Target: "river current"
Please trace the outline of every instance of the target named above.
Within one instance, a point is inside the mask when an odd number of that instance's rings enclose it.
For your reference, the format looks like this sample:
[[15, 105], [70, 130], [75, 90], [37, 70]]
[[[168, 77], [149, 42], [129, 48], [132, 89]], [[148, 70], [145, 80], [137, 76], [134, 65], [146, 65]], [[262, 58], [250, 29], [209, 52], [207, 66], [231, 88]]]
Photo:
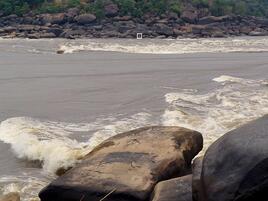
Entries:
[[[0, 194], [16, 191], [20, 193], [23, 201], [37, 200], [37, 194], [42, 188], [56, 177], [54, 173], [59, 168], [63, 167], [67, 168], [76, 164], [86, 154], [105, 139], [122, 132], [144, 126], [153, 125], [182, 126], [200, 131], [203, 135], [205, 143], [203, 154], [208, 146], [225, 133], [263, 115], [268, 113], [268, 38], [262, 37], [241, 38], [213, 39], [144, 40], [95, 39], [73, 40], [50, 39], [42, 40], [10, 39], [0, 39], [0, 184]], [[57, 54], [57, 50], [62, 50], [65, 54]]]

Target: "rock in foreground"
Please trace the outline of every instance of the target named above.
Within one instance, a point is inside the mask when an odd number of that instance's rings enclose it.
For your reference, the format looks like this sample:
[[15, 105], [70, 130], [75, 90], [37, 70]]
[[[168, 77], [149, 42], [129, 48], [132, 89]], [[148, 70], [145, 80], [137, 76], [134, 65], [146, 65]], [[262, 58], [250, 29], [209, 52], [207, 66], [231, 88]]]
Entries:
[[159, 182], [156, 186], [153, 194], [152, 201], [192, 201], [192, 175], [188, 175], [186, 176], [180, 177], [169, 180], [163, 181], [164, 182]]
[[98, 201], [105, 197], [105, 201], [139, 201], [149, 199], [151, 193], [156, 183], [160, 181], [173, 178], [177, 176], [183, 176], [189, 172], [192, 158], [202, 149], [203, 142], [202, 135], [198, 132], [178, 127], [147, 127], [120, 134], [107, 140], [97, 147], [85, 157], [84, 161], [61, 177], [57, 179], [44, 189], [43, 189], [39, 195], [42, 201], [78, 201], [83, 200]]
[[207, 151], [204, 158], [201, 177], [201, 181], [203, 185], [204, 198], [198, 200], [215, 201], [268, 201], [268, 115], [266, 116], [228, 133], [215, 142]]

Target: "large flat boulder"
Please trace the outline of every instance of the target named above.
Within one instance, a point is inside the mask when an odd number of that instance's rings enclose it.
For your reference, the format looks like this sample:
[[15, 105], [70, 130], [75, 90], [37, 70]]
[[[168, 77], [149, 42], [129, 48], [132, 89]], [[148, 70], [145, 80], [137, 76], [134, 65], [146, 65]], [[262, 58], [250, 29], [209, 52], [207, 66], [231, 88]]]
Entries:
[[155, 188], [153, 194], [151, 201], [192, 201], [192, 175], [188, 175], [186, 176], [180, 177], [164, 181], [158, 183]]
[[83, 200], [98, 201], [105, 197], [105, 201], [137, 201], [148, 200], [155, 185], [160, 181], [184, 175], [189, 172], [192, 158], [202, 149], [203, 141], [202, 135], [198, 132], [179, 127], [145, 127], [118, 135], [107, 140], [90, 152], [81, 163], [54, 181], [44, 189], [43, 189], [39, 195], [42, 201], [78, 201]]
[[268, 201], [268, 121], [268, 115], [267, 115], [259, 119], [226, 134], [215, 142], [207, 151], [204, 157], [201, 176], [202, 187], [204, 198], [200, 200], [213, 201]]

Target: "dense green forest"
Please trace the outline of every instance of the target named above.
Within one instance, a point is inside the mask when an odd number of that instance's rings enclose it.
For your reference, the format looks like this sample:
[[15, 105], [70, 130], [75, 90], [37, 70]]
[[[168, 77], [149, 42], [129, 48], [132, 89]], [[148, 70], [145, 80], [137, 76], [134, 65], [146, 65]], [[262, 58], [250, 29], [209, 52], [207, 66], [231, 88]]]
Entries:
[[35, 13], [52, 13], [61, 12], [72, 7], [79, 7], [84, 12], [90, 12], [95, 14], [99, 17], [103, 16], [103, 6], [109, 1], [117, 4], [120, 9], [120, 15], [131, 15], [137, 17], [141, 16], [146, 13], [161, 14], [168, 12], [174, 12], [180, 14], [185, 7], [190, 5], [197, 9], [206, 8], [213, 15], [218, 16], [230, 14], [261, 16], [268, 16], [268, 0], [187, 0], [118, 0], [53, 0], [0, 0], [0, 15], [4, 15], [13, 14], [22, 15], [32, 10]]

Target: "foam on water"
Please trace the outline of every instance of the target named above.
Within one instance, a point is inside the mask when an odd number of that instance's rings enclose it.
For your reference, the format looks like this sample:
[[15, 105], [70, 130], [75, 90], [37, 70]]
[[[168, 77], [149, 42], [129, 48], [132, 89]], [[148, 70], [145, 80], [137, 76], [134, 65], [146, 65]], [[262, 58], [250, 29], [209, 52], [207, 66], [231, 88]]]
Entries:
[[[49, 175], [62, 167], [66, 168], [72, 166], [95, 147], [106, 139], [119, 133], [131, 130], [140, 127], [151, 125], [181, 126], [199, 131], [203, 134], [205, 142], [204, 152], [208, 146], [225, 133], [249, 121], [262, 116], [268, 113], [268, 82], [265, 80], [253, 80], [223, 75], [212, 80], [218, 83], [218, 87], [207, 93], [202, 93], [195, 89], [172, 89], [176, 91], [164, 95], [167, 106], [159, 116], [155, 117], [148, 112], [141, 112], [128, 117], [115, 116], [106, 118], [98, 119], [94, 122], [86, 123], [72, 123], [48, 121], [24, 117], [17, 117], [8, 119], [0, 123], [0, 140], [11, 145], [11, 147], [17, 157], [33, 161], [41, 161], [43, 166], [42, 174]], [[37, 195], [41, 187], [45, 186], [48, 181], [44, 178], [38, 178], [23, 176], [14, 178], [6, 177], [0, 177], [0, 191], [5, 193], [12, 191], [17, 191], [21, 192], [23, 201], [30, 200], [28, 196]], [[26, 193], [31, 191], [30, 195]]]
[[17, 177], [11, 176], [2, 176], [0, 179], [0, 195], [3, 194], [3, 195], [14, 192], [18, 192], [21, 196], [22, 200], [32, 201], [39, 200], [37, 197], [38, 192], [45, 186], [49, 183], [49, 180], [35, 177], [27, 176], [21, 176]]
[[[101, 121], [97, 121], [92, 123], [82, 123], [80, 124], [60, 122], [44, 121], [27, 117], [17, 117], [8, 119], [0, 123], [0, 140], [11, 145], [12, 149], [18, 158], [21, 158], [33, 161], [37, 160], [42, 162], [43, 168], [46, 172], [53, 173], [58, 169], [71, 167], [93, 148], [106, 139], [121, 132], [127, 131], [142, 126], [149, 125], [150, 114], [145, 113], [138, 113], [128, 118], [124, 118], [119, 120], [113, 120], [107, 125], [103, 125]], [[93, 133], [91, 138], [84, 142], [80, 142], [74, 138], [76, 138], [76, 133], [85, 132], [89, 133], [96, 130], [98, 131]], [[89, 138], [90, 135], [86, 136]]]
[[72, 53], [82, 51], [102, 51], [123, 52], [130, 53], [153, 54], [175, 54], [196, 53], [200, 53], [205, 52], [209, 53], [220, 52], [259, 52], [268, 51], [268, 39], [264, 37], [243, 37], [238, 38], [222, 38], [218, 39], [214, 38], [210, 39], [187, 39], [165, 40], [150, 39], [138, 40], [129, 39], [121, 40], [117, 40], [93, 39], [69, 41], [59, 46], [59, 50], [60, 50], [66, 53]]
[[[16, 157], [33, 161], [37, 160], [42, 162], [42, 169], [43, 173], [36, 178], [30, 176], [24, 175], [17, 177], [13, 176], [13, 177], [0, 176], [0, 195], [11, 192], [20, 192], [23, 201], [28, 201], [31, 199], [37, 199], [38, 192], [50, 181], [46, 178], [49, 177], [51, 181], [54, 176], [55, 171], [60, 168], [66, 168], [71, 167], [80, 160], [83, 156], [91, 151], [95, 147], [106, 139], [119, 133], [134, 129], [139, 127], [151, 125], [152, 121], [152, 116], [145, 112], [141, 112], [128, 117], [116, 119], [112, 117], [96, 120], [96, 122], [88, 123], [73, 123], [46, 121], [27, 117], [17, 117], [8, 119], [0, 123], [0, 140], [11, 145], [11, 147]], [[78, 134], [80, 137], [86, 137], [86, 140], [81, 142], [75, 139]], [[81, 135], [82, 131], [85, 135]]]
[[268, 113], [268, 92], [267, 81], [263, 80], [252, 80], [224, 75], [213, 79], [214, 81], [219, 82], [220, 87], [213, 91], [203, 94], [197, 91], [177, 92], [166, 94], [166, 101], [169, 105], [162, 117], [162, 121], [164, 125], [177, 125], [192, 129], [194, 129], [203, 133], [205, 141], [205, 147], [204, 152], [209, 145], [225, 133], [251, 120], [253, 120]]

